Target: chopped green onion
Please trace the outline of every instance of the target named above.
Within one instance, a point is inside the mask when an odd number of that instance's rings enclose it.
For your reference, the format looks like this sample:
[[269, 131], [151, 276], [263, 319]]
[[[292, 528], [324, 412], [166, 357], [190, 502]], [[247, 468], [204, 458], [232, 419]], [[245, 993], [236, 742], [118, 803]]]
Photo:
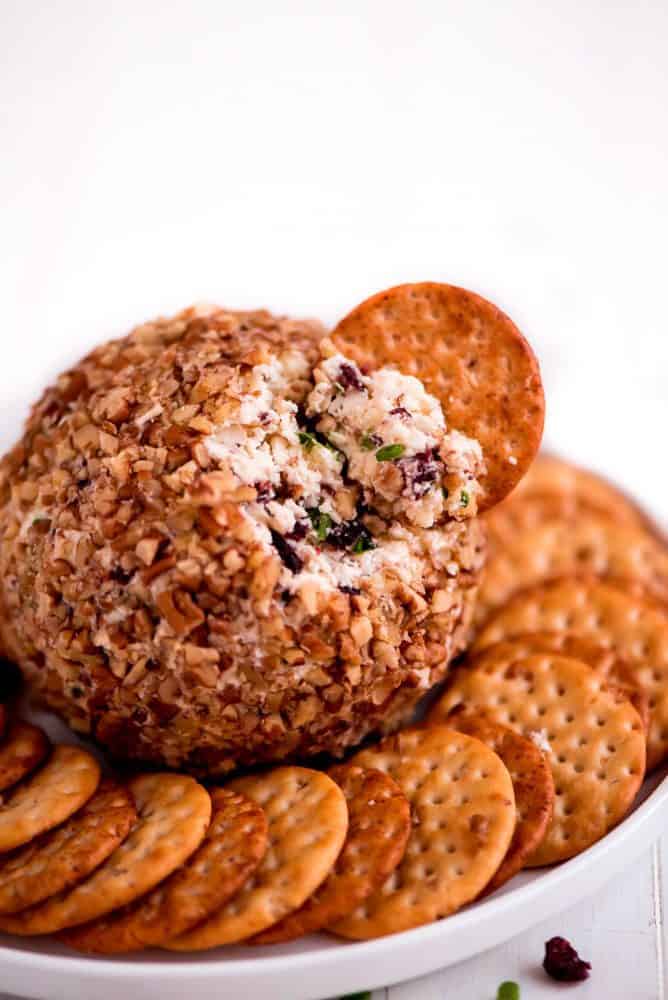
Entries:
[[470, 501], [470, 497], [468, 492], [466, 490], [462, 490], [460, 494], [460, 505], [463, 507], [467, 507]]
[[318, 442], [316, 438], [312, 433], [308, 432], [299, 432], [298, 435], [299, 441], [306, 451], [311, 451]]
[[317, 537], [320, 541], [324, 541], [326, 539], [330, 529], [332, 521], [331, 517], [326, 513], [321, 513], [318, 519], [318, 522], [316, 528], [316, 533]]
[[382, 447], [376, 453], [376, 459], [380, 462], [394, 460], [402, 456], [405, 450], [405, 446], [401, 444], [390, 444]]
[[372, 451], [375, 446], [375, 442], [372, 436], [368, 434], [364, 434], [361, 439], [360, 446], [363, 451]]
[[316, 442], [323, 447], [332, 452], [342, 461], [346, 458], [343, 452], [329, 441], [328, 439], [323, 437], [323, 439]]
[[376, 546], [372, 539], [367, 535], [361, 534], [352, 546], [352, 553], [359, 554], [374, 549]]
[[322, 512], [317, 508], [309, 508], [307, 512], [318, 540], [325, 541], [329, 533], [332, 523], [331, 517], [326, 513]]
[[520, 1000], [520, 989], [518, 983], [511, 981], [506, 981], [501, 983], [497, 992], [497, 1000]]

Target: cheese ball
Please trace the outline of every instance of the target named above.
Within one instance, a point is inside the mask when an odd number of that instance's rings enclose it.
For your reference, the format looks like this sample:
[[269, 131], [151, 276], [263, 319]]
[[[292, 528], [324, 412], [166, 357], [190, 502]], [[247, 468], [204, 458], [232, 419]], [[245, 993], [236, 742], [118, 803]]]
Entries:
[[372, 733], [388, 732], [403, 722], [465, 644], [484, 555], [484, 537], [475, 513], [484, 458], [477, 443], [448, 426], [440, 405], [416, 379], [386, 368], [366, 373], [335, 351], [318, 322], [201, 306], [138, 327], [125, 337], [97, 348], [47, 390], [31, 412], [23, 438], [0, 463], [0, 637], [5, 653], [23, 667], [35, 698], [119, 758], [148, 761], [214, 778], [242, 766], [324, 754], [337, 756]]

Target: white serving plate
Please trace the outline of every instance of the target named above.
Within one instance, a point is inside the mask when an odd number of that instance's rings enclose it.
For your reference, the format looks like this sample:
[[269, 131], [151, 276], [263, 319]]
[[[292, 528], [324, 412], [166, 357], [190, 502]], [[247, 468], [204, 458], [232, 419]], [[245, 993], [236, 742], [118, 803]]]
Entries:
[[[0, 936], [0, 989], [24, 997], [53, 1000], [181, 1000], [190, 993], [199, 1000], [317, 1000], [413, 978], [456, 963], [495, 946], [591, 894], [621, 869], [628, 866], [656, 840], [668, 824], [668, 768], [646, 780], [634, 811], [605, 838], [574, 859], [553, 868], [523, 872], [487, 900], [475, 903], [454, 915], [421, 928], [369, 942], [344, 943], [325, 935], [315, 935], [294, 943], [260, 948], [239, 946], [188, 956], [154, 951], [123, 959], [82, 958], [49, 939], [22, 939]], [[73, 735], [51, 716], [32, 714], [59, 742], [75, 742]]]

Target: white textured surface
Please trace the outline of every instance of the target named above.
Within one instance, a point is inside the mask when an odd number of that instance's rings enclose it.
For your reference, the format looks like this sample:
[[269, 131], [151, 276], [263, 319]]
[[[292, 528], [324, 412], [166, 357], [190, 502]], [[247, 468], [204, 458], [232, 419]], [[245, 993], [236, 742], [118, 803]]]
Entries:
[[[0, 447], [12, 441], [28, 403], [48, 377], [102, 337], [124, 331], [133, 321], [201, 299], [288, 309], [334, 319], [362, 297], [395, 281], [432, 277], [476, 288], [505, 307], [536, 344], [543, 361], [549, 404], [546, 438], [553, 445], [612, 475], [647, 498], [658, 515], [666, 518], [665, 430], [668, 423], [668, 341], [664, 306], [668, 200], [667, 75], [668, 5], [649, 0], [610, 6], [602, 0], [539, 3], [523, 0], [394, 4], [348, 0], [335, 4], [247, 0], [242, 4], [125, 0], [106, 5], [68, 0], [56, 4], [7, 2], [0, 7], [0, 260], [2, 373]], [[517, 941], [435, 977], [388, 990], [390, 1000], [490, 1000], [502, 978], [520, 978], [531, 1000], [559, 995], [533, 972], [546, 936], [563, 931], [594, 962], [594, 978], [572, 995], [619, 1000], [663, 1000], [666, 974], [665, 887], [659, 868], [668, 869], [668, 846], [663, 846], [593, 900]]]
[[591, 899], [535, 927], [531, 932], [471, 960], [439, 973], [372, 993], [373, 1000], [475, 1000], [494, 1000], [499, 983], [508, 979], [520, 983], [522, 1000], [555, 1000], [565, 989], [547, 978], [541, 967], [545, 941], [555, 935], [566, 936], [593, 967], [588, 982], [568, 988], [568, 995], [583, 1000], [662, 1000], [667, 996], [666, 955], [668, 940], [665, 918], [668, 901], [664, 874], [668, 863], [668, 841], [664, 840], [643, 857], [642, 861], [616, 879]]

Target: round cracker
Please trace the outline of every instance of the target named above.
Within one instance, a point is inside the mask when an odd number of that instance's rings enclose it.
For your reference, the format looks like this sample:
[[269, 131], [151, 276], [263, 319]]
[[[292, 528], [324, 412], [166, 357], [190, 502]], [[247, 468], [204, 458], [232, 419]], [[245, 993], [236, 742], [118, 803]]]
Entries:
[[190, 777], [168, 773], [139, 775], [129, 782], [128, 787], [136, 806], [138, 817], [128, 836], [90, 876], [71, 890], [56, 895], [39, 905], [12, 916], [0, 916], [0, 931], [18, 935], [31, 935], [53, 933], [94, 919], [131, 902], [149, 891], [181, 865], [198, 846], [204, 836], [210, 819], [211, 803], [207, 791]]
[[640, 717], [646, 732], [649, 728], [649, 696], [638, 685], [628, 664], [619, 658], [614, 650], [581, 635], [564, 632], [546, 632], [523, 633], [512, 639], [498, 642], [473, 655], [469, 662], [479, 666], [487, 657], [497, 662], [503, 658], [509, 663], [520, 657], [541, 653], [555, 653], [579, 660], [598, 672], [629, 699]]
[[544, 398], [538, 363], [530, 347], [513, 322], [493, 304], [474, 293], [458, 287], [432, 282], [400, 285], [377, 294], [360, 304], [339, 323], [331, 336], [341, 351], [368, 369], [392, 364], [404, 373], [415, 376], [441, 401], [448, 426], [480, 441], [486, 465], [480, 509], [490, 508], [512, 490], [533, 460], [541, 440], [544, 418]]
[[11, 792], [0, 806], [0, 852], [8, 851], [20, 846], [65, 821], [82, 806], [94, 794], [100, 779], [100, 766], [93, 756], [80, 748], [71, 746], [58, 746], [42, 769]]
[[0, 792], [4, 791], [25, 778], [44, 760], [50, 749], [50, 742], [43, 730], [38, 727], [22, 721], [17, 721], [10, 724], [3, 743], [0, 746]]
[[498, 889], [523, 868], [544, 839], [552, 816], [555, 794], [554, 782], [548, 760], [539, 747], [532, 741], [511, 728], [479, 714], [473, 714], [456, 709], [447, 716], [447, 724], [459, 731], [482, 741], [496, 753], [505, 765], [512, 779], [517, 813], [517, 822], [511, 844], [501, 865], [482, 893], [486, 895]]
[[295, 939], [318, 930], [343, 918], [381, 886], [402, 859], [411, 828], [409, 803], [399, 787], [388, 775], [380, 771], [348, 764], [335, 767], [328, 773], [343, 791], [348, 805], [349, 823], [346, 840], [334, 867], [322, 884], [299, 909], [253, 939], [253, 944], [271, 944]]
[[0, 862], [0, 913], [11, 914], [19, 912], [71, 887], [81, 881], [104, 861], [126, 837], [136, 817], [136, 811], [131, 797], [126, 789], [112, 780], [103, 780], [90, 800], [64, 824], [38, 838]]
[[649, 527], [648, 519], [636, 504], [614, 485], [602, 477], [554, 455], [544, 453], [538, 455], [519, 485], [513, 499], [530, 495], [558, 495], [564, 497], [569, 496], [583, 504], [608, 513], [610, 517], [619, 523], [623, 522], [640, 527]]
[[487, 531], [488, 549], [491, 556], [508, 544], [513, 544], [518, 537], [536, 529], [549, 521], [558, 520], [572, 522], [584, 515], [592, 515], [617, 522], [609, 511], [579, 497], [571, 494], [550, 493], [529, 493], [525, 495], [519, 487], [502, 502], [484, 515], [484, 521]]
[[641, 721], [632, 705], [615, 690], [607, 687], [605, 679], [579, 661], [552, 654], [537, 654], [512, 661], [487, 659], [483, 664], [458, 670], [445, 693], [428, 716], [434, 722], [444, 721], [456, 707], [483, 714], [537, 741], [545, 750], [554, 777], [555, 797], [552, 819], [541, 843], [526, 864], [539, 867], [572, 857], [596, 842], [626, 815], [642, 782], [645, 769], [645, 737]]
[[244, 796], [225, 787], [211, 791], [212, 812], [210, 824], [202, 843], [183, 865], [147, 895], [123, 908], [97, 920], [65, 932], [60, 938], [70, 946], [87, 953], [118, 954], [158, 946], [195, 926], [232, 898], [259, 864], [267, 849], [267, 821], [262, 808]]
[[566, 578], [541, 585], [518, 594], [494, 616], [476, 639], [473, 649], [477, 651], [497, 641], [533, 631], [569, 631], [580, 634], [612, 649], [626, 665], [628, 679], [649, 697], [650, 713], [647, 752], [647, 769], [657, 766], [668, 756], [668, 621], [663, 613], [643, 600], [597, 580]]
[[262, 862], [241, 890], [231, 901], [193, 930], [169, 942], [165, 947], [179, 951], [202, 950], [240, 941], [255, 935], [300, 907], [324, 880], [334, 864], [345, 840], [348, 823], [346, 800], [340, 788], [325, 774], [301, 767], [280, 767], [263, 774], [233, 780], [227, 787], [249, 797], [265, 810], [269, 826], [269, 845]]
[[608, 518], [582, 514], [576, 521], [551, 521], [521, 535], [497, 550], [487, 564], [479, 591], [476, 609], [476, 620], [483, 623], [516, 592], [550, 579], [582, 573], [637, 583], [661, 604], [668, 606], [668, 550], [642, 529], [621, 525]]
[[338, 935], [354, 939], [368, 939], [406, 930], [447, 916], [479, 895], [502, 863], [512, 840], [516, 819], [514, 795], [510, 775], [498, 756], [481, 742], [443, 725], [429, 728], [405, 730], [356, 755], [352, 762], [359, 766], [377, 768], [391, 775], [410, 801], [413, 825], [403, 860], [381, 888], [361, 904], [354, 912], [330, 928]]

